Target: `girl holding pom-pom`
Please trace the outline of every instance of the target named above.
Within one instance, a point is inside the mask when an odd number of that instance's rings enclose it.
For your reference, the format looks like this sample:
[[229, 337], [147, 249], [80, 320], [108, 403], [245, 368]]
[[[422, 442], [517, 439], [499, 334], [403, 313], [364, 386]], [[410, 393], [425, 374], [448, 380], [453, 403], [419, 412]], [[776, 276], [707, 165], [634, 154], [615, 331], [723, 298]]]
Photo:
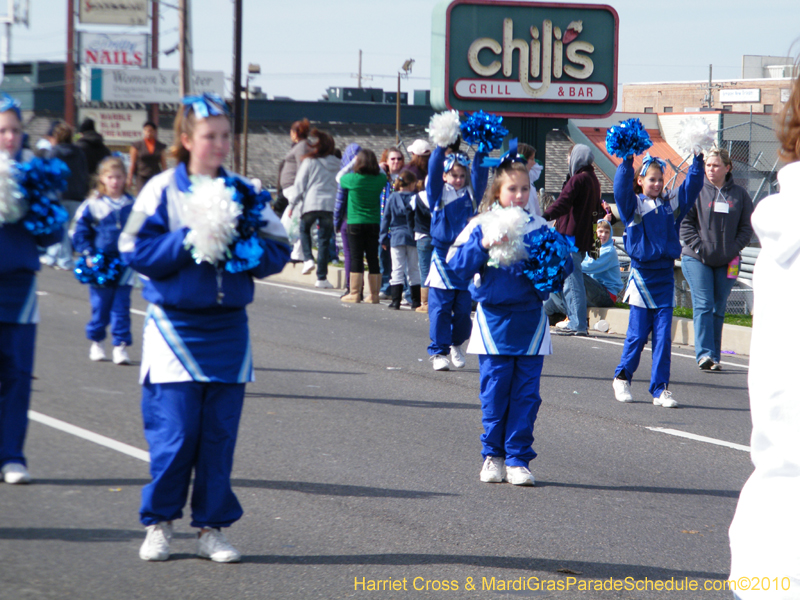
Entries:
[[[191, 526], [199, 528], [198, 555], [219, 562], [236, 562], [241, 556], [220, 531], [241, 518], [243, 510], [231, 488], [230, 477], [246, 382], [253, 381], [253, 365], [245, 306], [254, 299], [254, 277], [264, 277], [282, 270], [289, 258], [290, 246], [284, 229], [264, 198], [238, 176], [228, 174], [222, 167], [230, 147], [230, 125], [225, 101], [214, 94], [187, 98], [175, 122], [175, 141], [172, 151], [179, 165], [152, 178], [140, 193], [118, 244], [124, 259], [143, 277], [143, 296], [150, 301], [144, 328], [141, 374], [144, 427], [150, 450], [152, 482], [143, 489], [140, 520], [148, 532], [139, 554], [144, 561], [160, 561], [169, 558], [173, 521], [181, 517], [194, 470]], [[248, 225], [233, 249], [229, 244], [221, 257], [212, 243], [224, 229], [232, 202], [240, 202], [243, 209], [236, 226]], [[212, 223], [210, 216], [188, 228], [187, 219], [211, 213], [218, 215]], [[260, 211], [253, 220], [250, 210], [254, 205]], [[199, 204], [203, 210], [191, 211]]]
[[458, 140], [448, 154], [444, 146], [437, 146], [430, 156], [426, 191], [431, 213], [431, 225], [430, 230], [433, 252], [427, 284], [429, 288], [428, 303], [431, 345], [427, 348], [435, 371], [449, 370], [451, 362], [455, 368], [464, 368], [465, 360], [461, 346], [470, 336], [472, 300], [469, 291], [469, 280], [455, 274], [446, 262], [447, 252], [458, 235], [477, 212], [478, 203], [475, 199], [482, 197], [488, 181], [488, 167], [480, 166], [485, 153], [475, 152], [472, 174], [472, 186], [468, 185], [469, 161], [466, 155], [456, 151]]
[[674, 300], [674, 262], [681, 254], [679, 231], [681, 222], [695, 202], [703, 186], [704, 174], [703, 154], [697, 154], [684, 181], [677, 191], [663, 191], [665, 162], [647, 153], [639, 169], [634, 174], [633, 155], [629, 155], [618, 167], [614, 182], [614, 196], [624, 226], [624, 247], [631, 259], [631, 269], [623, 300], [630, 304], [629, 323], [621, 360], [616, 370], [613, 385], [616, 399], [621, 402], [633, 402], [630, 384], [648, 337], [652, 332], [652, 370], [649, 390], [654, 405], [669, 408], [677, 407], [677, 403], [668, 389], [671, 359], [671, 330]]
[[[497, 483], [505, 480], [515, 485], [534, 485], [534, 478], [528, 468], [529, 463], [536, 455], [532, 448], [534, 423], [541, 403], [539, 388], [544, 356], [552, 353], [548, 321], [542, 305], [548, 294], [539, 290], [524, 270], [522, 260], [506, 266], [489, 266], [491, 247], [504, 243], [504, 237], [491, 236], [489, 222], [482, 223], [485, 214], [492, 209], [526, 208], [530, 193], [529, 173], [524, 159], [514, 154], [501, 163], [496, 172], [492, 186], [481, 204], [481, 216], [472, 220], [453, 245], [447, 267], [464, 281], [473, 278], [469, 289], [478, 305], [467, 352], [479, 354], [480, 370], [480, 392], [484, 433], [481, 437], [484, 463], [479, 477], [482, 482]], [[547, 223], [539, 216], [519, 210], [522, 241], [529, 246], [536, 246], [535, 237], [548, 230]], [[572, 271], [572, 261], [568, 251], [564, 250], [566, 273]]]
[[[133, 198], [125, 192], [126, 173], [123, 161], [116, 157], [108, 157], [101, 162], [98, 168], [98, 180], [93, 194], [83, 202], [77, 211], [72, 239], [73, 247], [81, 254], [88, 269], [93, 267], [92, 261], [100, 252], [107, 263], [119, 257], [118, 238], [127, 221], [133, 206]], [[106, 359], [103, 341], [106, 336], [106, 328], [110, 322], [113, 345], [113, 362], [118, 365], [131, 363], [125, 348], [133, 343], [130, 328], [130, 299], [133, 270], [125, 267], [120, 274], [119, 279], [106, 285], [91, 285], [89, 293], [92, 313], [92, 318], [86, 326], [86, 336], [92, 342], [89, 355], [92, 362]]]
[[34, 157], [30, 151], [21, 149], [23, 134], [19, 102], [5, 94], [0, 94], [0, 152], [7, 172], [0, 174], [2, 189], [0, 220], [0, 466], [4, 482], [13, 484], [26, 483], [30, 481], [23, 450], [24, 441], [27, 429], [36, 332], [38, 317], [36, 289], [36, 273], [40, 267], [37, 246], [47, 247], [62, 240], [63, 227], [59, 225], [47, 233], [35, 235], [25, 225], [23, 218], [27, 210], [12, 193], [13, 184], [10, 161], [25, 162]]

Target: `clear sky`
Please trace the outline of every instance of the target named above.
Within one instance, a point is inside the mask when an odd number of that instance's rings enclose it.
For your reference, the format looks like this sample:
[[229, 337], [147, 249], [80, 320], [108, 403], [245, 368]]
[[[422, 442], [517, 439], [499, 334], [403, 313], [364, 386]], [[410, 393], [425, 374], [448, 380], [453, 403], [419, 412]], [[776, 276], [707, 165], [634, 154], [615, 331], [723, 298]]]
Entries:
[[[244, 0], [243, 64], [260, 63], [262, 74], [252, 81], [270, 96], [287, 96], [299, 100], [318, 100], [329, 86], [357, 87], [358, 49], [363, 51], [362, 72], [373, 79], [363, 81], [363, 86], [396, 89], [396, 73], [407, 58], [416, 60], [409, 80], [402, 82], [402, 90], [429, 89], [431, 42], [431, 12], [438, 0]], [[742, 54], [787, 56], [800, 35], [797, 0], [725, 0], [678, 0], [650, 1], [616, 0], [608, 3], [619, 14], [619, 81], [623, 83], [655, 81], [707, 80], [709, 64], [713, 64], [714, 79], [740, 78]], [[64, 60], [66, 55], [66, 0], [30, 0], [30, 29], [18, 24], [12, 28], [11, 61]], [[233, 2], [229, 0], [192, 0], [195, 70], [222, 70], [230, 79], [233, 65]], [[161, 50], [167, 50], [178, 43], [176, 0], [161, 5]], [[177, 68], [177, 53], [160, 57], [161, 68]], [[93, 30], [130, 32], [133, 28], [93, 27]], [[794, 54], [800, 53], [800, 45], [795, 44]]]

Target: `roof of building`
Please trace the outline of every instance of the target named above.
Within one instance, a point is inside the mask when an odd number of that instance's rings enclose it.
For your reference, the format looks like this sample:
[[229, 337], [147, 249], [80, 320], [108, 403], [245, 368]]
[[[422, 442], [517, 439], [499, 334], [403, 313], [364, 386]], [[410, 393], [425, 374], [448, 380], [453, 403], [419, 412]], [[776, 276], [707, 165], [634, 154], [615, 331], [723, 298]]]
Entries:
[[[666, 161], [672, 168], [668, 167], [665, 177], [665, 187], [671, 187], [681, 184], [685, 178], [689, 163], [663, 139], [658, 129], [646, 129], [653, 144], [649, 150], [650, 154]], [[622, 159], [608, 153], [605, 142], [606, 130], [598, 127], [579, 127], [580, 131], [596, 146], [598, 150], [617, 166], [622, 163]], [[634, 167], [638, 168], [642, 163], [643, 154], [634, 158]]]

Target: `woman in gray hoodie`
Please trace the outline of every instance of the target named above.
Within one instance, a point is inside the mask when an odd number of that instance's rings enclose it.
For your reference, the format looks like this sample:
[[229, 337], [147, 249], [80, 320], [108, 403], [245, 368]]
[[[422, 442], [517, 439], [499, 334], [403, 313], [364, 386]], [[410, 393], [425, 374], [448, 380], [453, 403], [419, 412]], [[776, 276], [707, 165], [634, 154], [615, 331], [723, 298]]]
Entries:
[[705, 181], [699, 197], [681, 224], [680, 237], [683, 245], [681, 260], [682, 271], [691, 288], [696, 358], [700, 370], [720, 370], [722, 331], [727, 300], [737, 276], [739, 253], [750, 241], [753, 234], [751, 223], [753, 203], [747, 191], [733, 182], [731, 160], [726, 149], [713, 149], [708, 152], [705, 164]]
[[300, 235], [304, 258], [303, 274], [310, 273], [314, 266], [311, 242], [311, 229], [316, 224], [319, 228], [318, 234], [317, 273], [316, 288], [330, 289], [334, 286], [327, 281], [328, 264], [330, 257], [330, 244], [333, 232], [333, 214], [337, 192], [336, 176], [340, 168], [339, 159], [334, 155], [335, 145], [331, 134], [313, 128], [310, 134], [309, 146], [310, 150], [302, 159], [294, 184], [296, 194], [289, 203], [290, 214], [295, 210], [300, 210]]

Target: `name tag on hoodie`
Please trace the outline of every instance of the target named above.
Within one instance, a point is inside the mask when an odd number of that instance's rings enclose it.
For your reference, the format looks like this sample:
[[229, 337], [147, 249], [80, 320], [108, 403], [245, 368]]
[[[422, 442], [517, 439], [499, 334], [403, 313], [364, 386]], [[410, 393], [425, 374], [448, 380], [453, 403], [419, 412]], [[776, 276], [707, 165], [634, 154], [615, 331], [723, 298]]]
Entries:
[[716, 201], [714, 204], [714, 212], [717, 213], [725, 213], [725, 214], [729, 213], [729, 207], [726, 201]]

